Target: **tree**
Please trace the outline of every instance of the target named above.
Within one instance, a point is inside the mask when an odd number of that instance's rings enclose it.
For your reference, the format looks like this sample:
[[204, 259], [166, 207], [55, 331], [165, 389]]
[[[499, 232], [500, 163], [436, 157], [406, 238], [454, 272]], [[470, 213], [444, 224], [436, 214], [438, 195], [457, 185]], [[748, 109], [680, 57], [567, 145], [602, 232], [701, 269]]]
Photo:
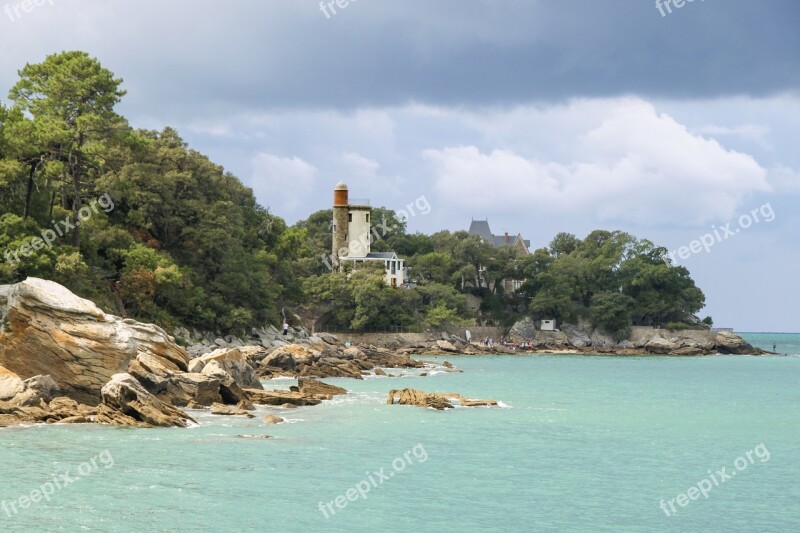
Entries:
[[[63, 163], [69, 184], [64, 187], [63, 206], [72, 208], [72, 223], [71, 236], [73, 246], [78, 247], [80, 243], [80, 213], [84, 195], [90, 188], [90, 177], [101, 169], [107, 142], [125, 128], [124, 121], [113, 110], [125, 92], [119, 89], [122, 80], [114, 78], [113, 74], [85, 52], [75, 51], [48, 56], [43, 63], [25, 66], [19, 73], [21, 78], [8, 95], [13, 104], [32, 118], [32, 139], [36, 148], [32, 152], [46, 152], [46, 157]], [[36, 155], [32, 155], [31, 175], [35, 172]]]
[[628, 336], [631, 324], [631, 313], [634, 303], [633, 299], [619, 292], [604, 292], [596, 295], [593, 299], [590, 311], [590, 316], [594, 327], [600, 327], [613, 336], [618, 341]]
[[558, 257], [569, 254], [577, 249], [580, 241], [576, 236], [570, 233], [560, 232], [554, 237], [549, 246], [549, 251], [554, 257]]
[[450, 256], [440, 252], [432, 252], [413, 258], [410, 263], [414, 277], [419, 281], [428, 281], [446, 284], [448, 283], [452, 274], [453, 262]]

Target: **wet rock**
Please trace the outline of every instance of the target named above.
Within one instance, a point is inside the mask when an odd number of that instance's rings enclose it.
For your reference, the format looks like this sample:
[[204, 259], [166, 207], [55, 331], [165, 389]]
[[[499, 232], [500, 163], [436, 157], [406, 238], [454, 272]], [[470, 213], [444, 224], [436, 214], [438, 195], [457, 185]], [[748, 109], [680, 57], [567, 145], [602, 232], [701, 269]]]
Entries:
[[101, 403], [99, 407], [96, 422], [117, 425], [123, 425], [141, 427], [186, 427], [194, 420], [184, 412], [170, 405], [163, 402], [150, 393], [129, 373], [115, 374], [108, 383], [101, 389]]

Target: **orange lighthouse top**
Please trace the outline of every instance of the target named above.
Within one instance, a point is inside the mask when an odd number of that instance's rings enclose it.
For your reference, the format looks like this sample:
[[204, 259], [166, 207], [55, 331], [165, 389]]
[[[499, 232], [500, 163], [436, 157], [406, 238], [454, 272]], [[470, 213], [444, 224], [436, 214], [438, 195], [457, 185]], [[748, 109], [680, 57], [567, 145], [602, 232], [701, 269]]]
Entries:
[[334, 192], [334, 207], [344, 207], [348, 206], [348, 188], [346, 184], [341, 180], [335, 187]]

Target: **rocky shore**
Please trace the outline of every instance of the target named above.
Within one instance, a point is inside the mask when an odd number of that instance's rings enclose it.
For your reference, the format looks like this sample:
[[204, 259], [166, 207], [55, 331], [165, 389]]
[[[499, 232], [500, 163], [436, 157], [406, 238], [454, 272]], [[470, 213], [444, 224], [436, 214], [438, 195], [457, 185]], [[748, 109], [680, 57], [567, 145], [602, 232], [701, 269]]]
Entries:
[[[318, 381], [322, 377], [346, 377], [358, 379], [378, 368], [422, 368], [426, 364], [381, 348], [340, 346], [334, 337], [302, 337], [300, 345], [281, 342], [276, 345], [230, 346], [194, 353], [194, 358], [160, 327], [106, 314], [90, 301], [81, 299], [57, 283], [30, 277], [20, 284], [0, 286], [0, 427], [31, 423], [91, 423], [143, 427], [186, 427], [196, 423], [184, 409], [209, 408], [213, 414], [250, 416], [256, 405], [286, 408], [315, 405], [347, 391]], [[280, 376], [296, 377], [299, 384], [287, 390], [264, 390], [261, 380]]]
[[[19, 284], [0, 286], [0, 427], [31, 423], [93, 423], [141, 427], [187, 427], [196, 423], [185, 409], [209, 409], [212, 414], [251, 417], [256, 405], [282, 409], [316, 405], [348, 391], [317, 380], [328, 377], [362, 379], [366, 375], [386, 376], [385, 368], [425, 369], [436, 365], [412, 359], [411, 355], [452, 355], [570, 353], [613, 355], [664, 355], [687, 356], [717, 353], [758, 355], [763, 353], [732, 333], [703, 331], [673, 332], [636, 327], [630, 339], [617, 344], [601, 334], [566, 325], [561, 332], [538, 332], [528, 320], [513, 327], [508, 344], [467, 343], [461, 336], [447, 333], [374, 335], [353, 342], [328, 334], [313, 335], [300, 328], [285, 337], [273, 327], [254, 329], [247, 339], [215, 337], [179, 329], [173, 337], [159, 327], [113, 316], [54, 282], [31, 278]], [[493, 400], [471, 400], [456, 394], [430, 394], [408, 389], [391, 393], [388, 402], [444, 409], [456, 406], [497, 406]], [[287, 390], [265, 390], [261, 381], [279, 377], [297, 378], [299, 384]], [[271, 414], [264, 423], [275, 423], [280, 417]], [[446, 371], [461, 372], [445, 362]]]

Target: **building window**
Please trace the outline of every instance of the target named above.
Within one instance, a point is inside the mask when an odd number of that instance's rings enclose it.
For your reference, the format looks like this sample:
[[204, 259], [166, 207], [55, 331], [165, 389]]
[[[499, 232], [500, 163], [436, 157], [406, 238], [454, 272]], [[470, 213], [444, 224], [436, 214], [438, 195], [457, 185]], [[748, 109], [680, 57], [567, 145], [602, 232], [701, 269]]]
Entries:
[[370, 221], [370, 215], [368, 212], [366, 215], [366, 222], [369, 223]]
[[348, 221], [351, 222], [352, 222], [352, 213], [349, 213], [348, 216]]

